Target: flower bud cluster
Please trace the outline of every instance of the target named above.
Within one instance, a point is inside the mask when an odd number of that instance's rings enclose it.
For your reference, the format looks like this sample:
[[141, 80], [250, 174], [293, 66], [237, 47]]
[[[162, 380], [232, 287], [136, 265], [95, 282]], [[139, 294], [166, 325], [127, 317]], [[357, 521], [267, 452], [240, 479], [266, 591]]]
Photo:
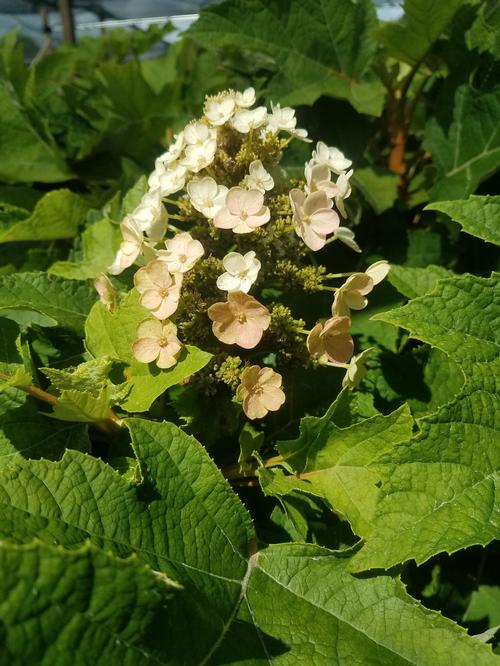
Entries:
[[[388, 272], [387, 262], [376, 262], [363, 273], [353, 273], [340, 288], [324, 286], [324, 281], [333, 278], [316, 261], [307, 263], [307, 257], [337, 239], [359, 252], [352, 230], [340, 223], [347, 215], [345, 201], [350, 195], [351, 162], [338, 149], [319, 142], [305, 166], [304, 178], [292, 188], [279, 164], [284, 150], [293, 138], [308, 142], [306, 130], [298, 128], [294, 109], [278, 105], [257, 106], [253, 87], [241, 92], [229, 90], [205, 99], [203, 116], [188, 123], [165, 152], [156, 159], [155, 168], [148, 178], [148, 188], [137, 208], [120, 223], [123, 240], [108, 273], [114, 276], [135, 265], [134, 285], [142, 305], [151, 315], [139, 324], [133, 350], [136, 360], [166, 369], [175, 366], [183, 347], [182, 339], [189, 330], [189, 342], [209, 346], [238, 361], [218, 370], [217, 380], [236, 388], [236, 395], [249, 419], [259, 418], [279, 409], [285, 400], [281, 375], [270, 367], [261, 367], [245, 359], [245, 350], [262, 349], [262, 359], [272, 353], [283, 362], [312, 357], [318, 362], [347, 368], [345, 384], [353, 387], [362, 375], [362, 354], [353, 358], [354, 344], [350, 334], [350, 311], [365, 308], [369, 292]], [[335, 290], [331, 319], [317, 323], [310, 332], [303, 330], [304, 323], [278, 302], [267, 307], [256, 298], [274, 279], [281, 279], [285, 286], [301, 285], [307, 291]], [[111, 306], [114, 302], [106, 276], [100, 277], [96, 285], [104, 305]], [[284, 348], [271, 349], [262, 343], [263, 338]], [[236, 348], [241, 357], [229, 355]]]

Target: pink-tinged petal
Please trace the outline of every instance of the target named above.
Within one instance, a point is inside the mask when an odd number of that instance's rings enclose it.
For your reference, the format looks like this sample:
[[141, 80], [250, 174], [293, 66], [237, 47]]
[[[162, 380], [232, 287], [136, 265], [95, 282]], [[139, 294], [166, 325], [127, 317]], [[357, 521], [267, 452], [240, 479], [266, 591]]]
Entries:
[[322, 209], [315, 212], [310, 219], [310, 223], [316, 233], [324, 235], [331, 233], [337, 229], [340, 224], [340, 219], [338, 215], [335, 211], [327, 209]]
[[284, 393], [281, 388], [274, 386], [268, 385], [262, 386], [261, 400], [265, 406], [268, 411], [275, 411], [279, 410], [284, 403], [286, 398]]
[[148, 289], [154, 289], [154, 285], [146, 268], [147, 267], [142, 267], [135, 273], [134, 278], [134, 284], [138, 292], [142, 293]]
[[255, 228], [262, 225], [266, 223], [270, 220], [270, 211], [267, 206], [263, 206], [255, 213], [247, 218], [246, 222], [250, 227]]
[[140, 301], [141, 305], [146, 308], [151, 310], [159, 307], [163, 299], [159, 293], [155, 288], [154, 290], [146, 290], [141, 296]]
[[326, 341], [325, 349], [330, 361], [336, 363], [343, 364], [348, 362], [352, 355], [354, 350], [354, 343], [350, 335], [340, 335], [331, 338]]
[[245, 212], [247, 190], [240, 187], [231, 187], [226, 196], [226, 206], [229, 211], [233, 214], [239, 216], [241, 212]]
[[268, 385], [266, 386], [271, 386], [280, 387], [282, 383], [282, 376], [271, 368], [265, 367], [260, 370], [259, 376], [259, 383]]
[[153, 361], [158, 357], [160, 350], [159, 342], [157, 338], [144, 337], [135, 341], [132, 347], [134, 356], [137, 360], [143, 363], [149, 363]]
[[364, 309], [368, 303], [368, 299], [363, 295], [359, 292], [355, 291], [347, 291], [344, 295], [345, 302], [347, 306], [351, 309], [358, 310]]
[[323, 327], [321, 323], [317, 323], [313, 328], [308, 335], [306, 343], [309, 353], [313, 356], [319, 356], [323, 355], [325, 351], [323, 341], [320, 334], [322, 333]]
[[235, 343], [239, 346], [245, 349], [252, 349], [259, 343], [263, 335], [263, 329], [257, 324], [250, 320], [242, 324], [238, 322], [238, 329], [235, 336]]
[[146, 319], [138, 326], [136, 334], [137, 338], [151, 337], [152, 338], [159, 338], [162, 334], [163, 329], [161, 323], [154, 319]]
[[252, 215], [261, 213], [261, 209], [263, 208], [264, 196], [262, 192], [256, 189], [246, 191], [243, 199], [244, 205], [244, 211], [250, 215]]
[[329, 199], [325, 192], [321, 191], [317, 191], [312, 193], [307, 196], [303, 206], [304, 212], [308, 215], [312, 215], [316, 211], [320, 209], [329, 209], [333, 206], [333, 202]]
[[168, 298], [164, 298], [158, 307], [154, 309], [151, 308], [151, 312], [154, 316], [160, 320], [166, 319], [172, 315], [177, 309], [178, 305], [178, 300]]
[[238, 217], [238, 222], [232, 229], [233, 233], [239, 234], [243, 234], [252, 233], [255, 229], [257, 227], [252, 227], [248, 225], [247, 221], [242, 220]]
[[156, 364], [161, 369], [166, 369], [175, 365], [177, 362], [176, 356], [172, 352], [170, 345], [164, 347], [160, 347], [160, 350]]
[[147, 267], [147, 271], [151, 280], [154, 284], [160, 288], [164, 289], [168, 289], [173, 283], [172, 277], [167, 266], [165, 261], [158, 260], [150, 263]]
[[140, 251], [140, 244], [133, 242], [123, 241], [120, 246], [120, 250], [124, 255], [131, 256], [133, 255], [134, 259], [139, 255]]
[[297, 188], [293, 188], [289, 193], [289, 197], [292, 207], [293, 211], [296, 212], [303, 207], [306, 198], [306, 194], [301, 190]]
[[253, 420], [257, 418], [263, 418], [269, 412], [262, 403], [259, 396], [254, 395], [250, 394], [243, 400], [243, 409], [246, 415], [249, 419]]
[[302, 232], [301, 236], [305, 244], [313, 251], [317, 251], [323, 248], [326, 242], [326, 236], [318, 234], [308, 225], [304, 225], [301, 230]]
[[207, 313], [210, 319], [215, 322], [229, 322], [233, 320], [234, 316], [227, 302], [218, 302], [208, 307]]
[[237, 215], [233, 215], [227, 207], [226, 207], [217, 212], [214, 219], [214, 226], [218, 228], [227, 229], [233, 229], [240, 221], [240, 217]]

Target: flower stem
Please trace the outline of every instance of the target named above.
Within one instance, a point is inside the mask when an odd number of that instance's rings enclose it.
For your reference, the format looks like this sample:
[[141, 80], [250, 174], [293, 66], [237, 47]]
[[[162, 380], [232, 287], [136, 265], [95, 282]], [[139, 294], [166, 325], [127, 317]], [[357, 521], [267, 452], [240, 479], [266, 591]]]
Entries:
[[319, 290], [330, 291], [335, 292], [339, 290], [339, 287], [334, 287], [323, 285], [318, 286]]
[[168, 215], [169, 219], [173, 219], [181, 221], [185, 221], [186, 219], [186, 217], [181, 215], [173, 214], [168, 213]]
[[171, 199], [167, 197], [163, 197], [162, 200], [165, 204], [166, 203], [179, 207], [179, 202], [175, 200]]

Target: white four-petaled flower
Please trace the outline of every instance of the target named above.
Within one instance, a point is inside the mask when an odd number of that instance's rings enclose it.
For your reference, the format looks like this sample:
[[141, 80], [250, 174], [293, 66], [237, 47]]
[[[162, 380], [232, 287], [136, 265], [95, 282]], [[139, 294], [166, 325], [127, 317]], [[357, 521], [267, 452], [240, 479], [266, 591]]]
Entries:
[[192, 269], [195, 264], [204, 254], [204, 249], [201, 242], [192, 238], [188, 232], [182, 232], [177, 234], [172, 238], [167, 240], [165, 244], [167, 250], [162, 250], [158, 251], [158, 259], [164, 262], [171, 273], [184, 273]]
[[266, 170], [260, 160], [253, 160], [249, 166], [249, 174], [244, 178], [244, 185], [250, 189], [256, 189], [264, 193], [273, 189], [274, 185], [274, 181], [271, 175]]
[[226, 272], [221, 275], [217, 280], [217, 287], [222, 290], [230, 292], [237, 291], [248, 293], [250, 288], [257, 278], [262, 263], [257, 259], [255, 251], [248, 251], [245, 255], [235, 252], [231, 252], [226, 255], [222, 262]]
[[207, 219], [213, 219], [218, 212], [224, 207], [228, 188], [223, 185], [217, 185], [216, 181], [211, 177], [208, 176], [200, 179], [194, 179], [189, 182], [187, 186], [187, 191], [193, 207], [204, 215]]

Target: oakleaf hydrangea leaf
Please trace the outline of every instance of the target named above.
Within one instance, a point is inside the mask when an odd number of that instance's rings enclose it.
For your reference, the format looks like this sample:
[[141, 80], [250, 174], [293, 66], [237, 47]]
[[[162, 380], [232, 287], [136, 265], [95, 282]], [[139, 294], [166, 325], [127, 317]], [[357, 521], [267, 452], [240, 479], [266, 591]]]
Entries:
[[411, 559], [421, 562], [442, 551], [450, 552], [475, 544], [486, 544], [500, 535], [500, 504], [497, 490], [500, 466], [500, 436], [497, 428], [500, 412], [498, 386], [500, 374], [498, 349], [500, 341], [500, 293], [498, 277], [486, 279], [469, 276], [439, 282], [433, 292], [412, 301], [405, 307], [377, 316], [383, 320], [408, 329], [411, 336], [435, 346], [450, 356], [459, 366], [465, 377], [464, 389], [455, 400], [419, 421], [420, 431], [414, 438], [379, 460], [381, 484], [376, 510], [368, 531], [363, 534], [366, 544], [354, 558], [354, 566], [357, 570], [390, 566]]
[[88, 544], [76, 550], [65, 550], [40, 543], [18, 546], [2, 542], [0, 546], [0, 581], [2, 641], [0, 647], [0, 661], [5, 664], [37, 664], [44, 666], [79, 662], [77, 655], [84, 655], [85, 662], [105, 666], [123, 664], [140, 666], [159, 663], [154, 656], [154, 632], [162, 629], [154, 625], [172, 609], [172, 600], [179, 588], [164, 576], [158, 576], [136, 558], [119, 559]]
[[[497, 663], [489, 647], [471, 638], [458, 625], [419, 605], [394, 576], [357, 577], [348, 572], [352, 551], [334, 552], [313, 545], [281, 544], [257, 551], [248, 514], [201, 446], [173, 425], [130, 419], [129, 426], [144, 476], [141, 485], [129, 482], [101, 461], [70, 451], [61, 462], [29, 461], [0, 470], [1, 535], [29, 543], [34, 535], [51, 545], [0, 545], [0, 585], [4, 602], [0, 610], [3, 635], [8, 637], [0, 653], [17, 656], [19, 664], [28, 655], [42, 664], [63, 663], [58, 655], [85, 653], [98, 665], [133, 664], [217, 666], [251, 659], [253, 664], [268, 664], [271, 659], [285, 665], [308, 663], [323, 666], [369, 663], [378, 666], [428, 665], [438, 663], [446, 666], [487, 665]], [[70, 551], [51, 547], [54, 541], [64, 544]], [[165, 574], [182, 584], [181, 590], [165, 578]], [[33, 597], [26, 616], [27, 591]], [[32, 641], [25, 640], [28, 631], [35, 631]]]
[[472, 195], [467, 200], [445, 201], [441, 201], [429, 204], [425, 210], [435, 210], [446, 214], [462, 226], [463, 231], [477, 237], [500, 246], [500, 196], [476, 196]]
[[453, 273], [447, 269], [441, 266], [430, 264], [424, 268], [420, 268], [392, 265], [389, 273], [388, 278], [392, 285], [402, 294], [410, 299], [429, 293], [434, 287], [439, 280], [451, 277]]
[[133, 290], [126, 297], [116, 311], [112, 313], [99, 302], [95, 304], [86, 322], [86, 345], [91, 354], [96, 357], [111, 356], [127, 364], [126, 376], [130, 387], [130, 392], [121, 406], [126, 410], [132, 412], [142, 412], [147, 410], [155, 399], [171, 386], [177, 384], [188, 376], [193, 374], [206, 365], [212, 356], [192, 346], [187, 346], [176, 365], [166, 370], [161, 370], [151, 364], [140, 363], [133, 357], [132, 348], [138, 325], [151, 314], [140, 305], [137, 292]]
[[452, 19], [458, 8], [462, 4], [462, 0], [447, 0], [447, 2], [436, 2], [432, 0], [404, 0], [404, 17], [398, 22], [385, 23], [378, 31], [379, 36], [383, 42], [388, 54], [407, 63], [414, 65], [426, 56]]
[[479, 91], [468, 85], [463, 85], [456, 88], [452, 113], [442, 117], [434, 116], [429, 119], [425, 128], [424, 145], [431, 155], [437, 170], [437, 179], [431, 194], [433, 200], [446, 200], [459, 199], [474, 192], [480, 182], [498, 170], [500, 155], [500, 126], [498, 122], [500, 115], [500, 85], [491, 90]]
[[380, 115], [385, 91], [381, 84], [369, 71], [376, 45], [370, 32], [377, 24], [375, 10], [370, 0], [303, 0], [296, 2], [277, 0], [229, 0], [204, 10], [188, 34], [208, 48], [231, 46], [269, 55], [277, 67], [268, 92], [271, 98], [284, 104], [311, 104], [323, 94], [348, 100], [359, 112]]
[[86, 317], [97, 297], [95, 290], [90, 285], [41, 273], [18, 273], [0, 277], [0, 315], [26, 324], [35, 323], [44, 326], [62, 326], [78, 334], [82, 334]]
[[50, 191], [40, 199], [31, 215], [24, 219], [8, 224], [4, 220], [0, 226], [0, 243], [19, 241], [34, 241], [73, 238], [77, 233], [78, 227], [83, 221], [88, 208], [82, 198], [67, 189]]

